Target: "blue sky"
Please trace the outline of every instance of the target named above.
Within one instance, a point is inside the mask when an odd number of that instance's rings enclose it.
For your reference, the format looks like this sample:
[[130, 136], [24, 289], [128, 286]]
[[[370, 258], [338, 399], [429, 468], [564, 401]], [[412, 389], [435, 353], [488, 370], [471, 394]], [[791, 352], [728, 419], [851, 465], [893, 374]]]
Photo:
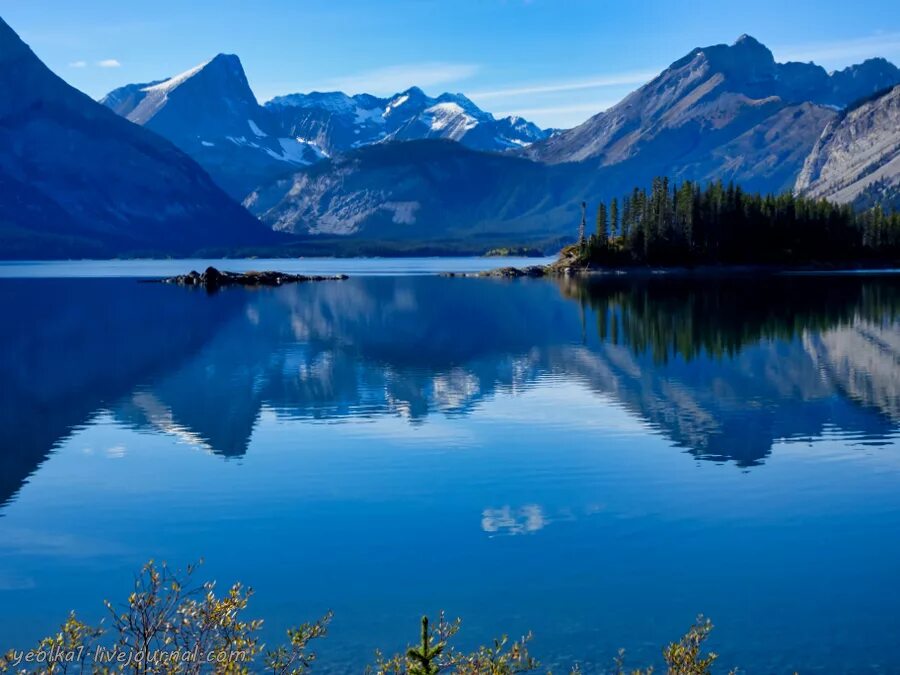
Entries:
[[666, 65], [698, 46], [731, 41], [747, 32], [769, 46], [779, 60], [812, 60], [832, 70], [878, 54], [900, 64], [900, 11], [895, 0], [822, 1], [766, 0], [736, 3], [702, 0], [692, 2], [569, 0], [259, 0], [255, 3], [202, 0], [155, 0], [151, 2], [116, 0], [0, 0], [0, 14], [56, 73], [95, 98], [118, 85], [172, 76], [221, 52], [238, 53], [260, 102], [282, 93], [337, 89], [386, 95], [416, 84], [432, 95], [445, 91], [463, 92], [492, 113], [519, 113], [545, 126], [572, 126], [614, 103]]

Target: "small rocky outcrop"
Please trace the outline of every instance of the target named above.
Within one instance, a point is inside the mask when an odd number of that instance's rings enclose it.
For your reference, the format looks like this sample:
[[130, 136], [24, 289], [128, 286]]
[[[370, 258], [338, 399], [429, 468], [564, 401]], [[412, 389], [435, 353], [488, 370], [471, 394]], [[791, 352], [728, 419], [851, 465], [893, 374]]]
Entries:
[[466, 272], [450, 272], [441, 274], [441, 276], [448, 277], [477, 277], [510, 278], [508, 279], [525, 277], [536, 278], [542, 277], [547, 275], [549, 270], [548, 266], [540, 266], [536, 265], [520, 268], [509, 266], [491, 270], [470, 273]]
[[547, 267], [543, 266], [529, 266], [522, 268], [508, 266], [479, 273], [479, 276], [486, 277], [514, 278], [527, 277], [536, 278], [545, 276], [547, 273]]
[[192, 271], [187, 274], [163, 279], [159, 282], [184, 286], [201, 287], [211, 290], [216, 290], [222, 287], [233, 286], [278, 286], [288, 283], [294, 283], [347, 280], [347, 275], [324, 276], [318, 275], [304, 275], [273, 271], [253, 271], [241, 273], [221, 271], [214, 267], [210, 266], [201, 274], [196, 271]]

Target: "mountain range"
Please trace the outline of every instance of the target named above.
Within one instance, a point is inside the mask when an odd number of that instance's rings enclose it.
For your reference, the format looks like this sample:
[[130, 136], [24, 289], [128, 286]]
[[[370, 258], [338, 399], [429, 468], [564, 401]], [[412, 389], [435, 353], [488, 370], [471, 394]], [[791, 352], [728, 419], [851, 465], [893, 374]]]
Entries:
[[124, 253], [191, 253], [203, 248], [230, 247], [273, 241], [273, 234], [231, 200], [189, 156], [155, 133], [128, 122], [70, 86], [50, 71], [5, 22], [0, 19], [0, 230], [0, 248], [5, 258], [87, 256], [108, 256]]
[[[732, 181], [751, 191], [773, 192], [807, 188], [798, 178], [828, 129], [857, 118], [845, 112], [854, 102], [900, 83], [900, 69], [879, 58], [830, 74], [814, 64], [776, 62], [770, 50], [746, 34], [732, 44], [696, 49], [616, 105], [579, 126], [501, 155], [455, 152], [433, 144], [374, 153], [361, 148], [327, 160], [252, 194], [244, 204], [272, 228], [297, 234], [354, 236], [359, 238], [412, 237], [435, 240], [477, 236], [485, 240], [501, 241], [512, 235], [529, 243], [574, 235], [580, 201], [591, 203], [622, 194], [663, 174], [677, 180]], [[870, 133], [892, 143], [891, 114], [873, 114]], [[818, 196], [851, 200], [856, 195], [822, 189]], [[890, 180], [899, 173], [890, 162], [878, 176]], [[834, 144], [822, 146], [818, 162], [831, 155]], [[889, 99], [875, 98], [866, 108], [880, 109]], [[480, 177], [468, 184], [466, 177]]]
[[532, 244], [550, 247], [574, 236], [582, 203], [619, 196], [661, 174], [676, 180], [732, 181], [751, 191], [793, 191], [863, 206], [900, 202], [900, 139], [897, 132], [900, 70], [883, 59], [872, 59], [830, 74], [812, 63], [777, 63], [769, 49], [751, 37], [691, 51], [613, 107], [568, 130], [544, 130], [519, 117], [496, 118], [459, 93], [430, 97], [416, 86], [390, 97], [334, 92], [284, 95], [259, 105], [237, 56], [222, 54], [175, 77], [120, 87], [95, 103], [50, 72], [4, 22], [0, 28], [0, 136], [6, 141], [0, 148], [0, 240], [6, 257], [110, 255], [126, 252], [176, 252], [276, 245], [293, 235], [297, 251], [313, 243], [382, 242], [387, 250], [420, 241], [437, 250], [477, 252], [493, 246]]
[[526, 146], [550, 135], [535, 125], [518, 117], [495, 118], [461, 94], [446, 93], [432, 99], [416, 86], [386, 99], [365, 94], [350, 96], [340, 92], [281, 95], [260, 107], [250, 87], [238, 56], [220, 54], [209, 61], [168, 79], [123, 86], [107, 94], [100, 102], [118, 114], [169, 139], [198, 162], [234, 199], [243, 200], [251, 191], [333, 155], [375, 143], [428, 139], [449, 139], [474, 149], [497, 152]]
[[522, 118], [513, 116], [497, 119], [490, 113], [483, 111], [463, 94], [444, 93], [435, 98], [429, 97], [417, 86], [387, 98], [380, 98], [365, 94], [349, 96], [341, 92], [298, 94], [277, 97], [266, 103], [266, 108], [275, 114], [292, 134], [313, 141], [330, 155], [379, 142], [431, 139], [446, 139], [456, 141], [471, 149], [495, 152], [527, 146], [548, 137], [551, 133]]

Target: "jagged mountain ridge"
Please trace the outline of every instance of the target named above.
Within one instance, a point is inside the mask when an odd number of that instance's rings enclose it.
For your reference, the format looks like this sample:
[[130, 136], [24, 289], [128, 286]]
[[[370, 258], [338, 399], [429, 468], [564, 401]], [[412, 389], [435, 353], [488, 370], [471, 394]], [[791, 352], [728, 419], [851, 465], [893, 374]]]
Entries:
[[585, 162], [597, 166], [627, 166], [640, 181], [656, 173], [678, 179], [733, 180], [749, 189], [778, 190], [791, 188], [806, 158], [825, 126], [837, 116], [835, 110], [888, 85], [900, 82], [900, 70], [883, 59], [873, 59], [830, 75], [818, 65], [798, 63], [777, 64], [770, 50], [747, 34], [732, 44], [695, 49], [613, 107], [573, 129], [559, 133], [522, 151], [523, 155], [545, 163]]
[[50, 71], [3, 20], [0, 19], [0, 228], [0, 248], [5, 258], [50, 258], [64, 256], [109, 256], [124, 252], [158, 252], [188, 254], [203, 248], [223, 247], [270, 241], [274, 236], [228, 198], [195, 162], [163, 138], [129, 123], [69, 85]]
[[520, 117], [495, 118], [492, 114], [484, 111], [462, 94], [444, 93], [434, 98], [427, 96], [419, 87], [413, 87], [390, 97], [380, 98], [368, 94], [348, 95], [341, 92], [298, 94], [277, 97], [266, 103], [266, 107], [281, 120], [282, 127], [294, 135], [312, 140], [331, 155], [373, 143], [397, 140], [446, 139], [457, 141], [474, 150], [501, 151], [523, 147], [548, 137], [549, 133]]
[[101, 99], [101, 103], [120, 115], [165, 137], [194, 158], [235, 200], [241, 200], [253, 189], [320, 159], [324, 155], [315, 145], [280, 133], [280, 127], [269, 111], [259, 105], [250, 87], [239, 58], [235, 55], [219, 54], [211, 60], [173, 77], [148, 83], [127, 85], [114, 90]]
[[848, 110], [825, 128], [805, 163], [795, 185], [796, 191], [815, 197], [820, 197], [842, 203], [858, 202], [874, 189], [889, 194], [900, 185], [900, 85], [887, 92]]

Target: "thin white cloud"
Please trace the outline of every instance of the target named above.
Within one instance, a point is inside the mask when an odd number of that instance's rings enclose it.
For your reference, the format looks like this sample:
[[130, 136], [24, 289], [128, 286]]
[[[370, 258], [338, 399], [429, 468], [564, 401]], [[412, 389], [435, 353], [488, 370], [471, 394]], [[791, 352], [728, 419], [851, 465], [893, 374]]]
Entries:
[[73, 68], [83, 68], [87, 67], [87, 62], [83, 60], [76, 60], [78, 61], [69, 62], [68, 67]]
[[121, 63], [116, 59], [106, 59], [97, 62], [97, 65], [102, 68], [117, 68], [121, 66]]
[[534, 116], [553, 115], [579, 113], [587, 113], [594, 114], [604, 111], [619, 102], [619, 100], [607, 100], [569, 105], [525, 108], [507, 112], [495, 113], [499, 117], [504, 117], [512, 115], [517, 115], [525, 117]]
[[874, 57], [896, 58], [900, 53], [900, 32], [878, 33], [866, 37], [772, 48], [777, 61], [794, 61], [807, 62], [812, 61], [827, 66], [848, 65], [853, 62]]
[[472, 92], [469, 97], [484, 99], [498, 98], [555, 93], [628, 85], [640, 85], [648, 82], [660, 72], [656, 70], [606, 75], [584, 80], [554, 83], [545, 83], [520, 86], [486, 91]]
[[428, 62], [419, 64], [398, 65], [375, 69], [349, 76], [332, 79], [315, 88], [319, 90], [339, 90], [348, 93], [370, 93], [378, 95], [392, 94], [406, 89], [414, 85], [425, 88], [463, 81], [475, 75], [479, 69], [478, 65], [463, 63]]

